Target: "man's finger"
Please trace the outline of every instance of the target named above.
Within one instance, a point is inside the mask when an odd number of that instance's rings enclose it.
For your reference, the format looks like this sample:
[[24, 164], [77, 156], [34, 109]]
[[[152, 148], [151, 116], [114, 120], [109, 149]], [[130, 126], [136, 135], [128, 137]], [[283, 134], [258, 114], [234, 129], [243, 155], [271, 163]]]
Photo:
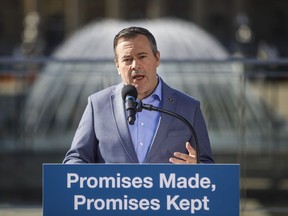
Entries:
[[196, 163], [196, 156], [194, 155], [189, 156], [189, 155], [178, 152], [175, 152], [174, 154], [175, 158], [171, 158], [174, 164], [175, 163], [179, 163], [183, 164], [190, 163], [194, 163], [192, 164]]
[[196, 157], [196, 150], [191, 146], [189, 142], [186, 142], [186, 148], [189, 153], [190, 156], [195, 157]]

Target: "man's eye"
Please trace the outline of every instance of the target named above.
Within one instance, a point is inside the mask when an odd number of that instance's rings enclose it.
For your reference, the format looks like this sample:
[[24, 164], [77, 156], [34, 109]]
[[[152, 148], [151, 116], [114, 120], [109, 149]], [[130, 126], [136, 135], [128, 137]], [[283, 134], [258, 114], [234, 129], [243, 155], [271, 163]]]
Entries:
[[132, 60], [129, 58], [125, 58], [124, 57], [123, 62], [130, 62]]

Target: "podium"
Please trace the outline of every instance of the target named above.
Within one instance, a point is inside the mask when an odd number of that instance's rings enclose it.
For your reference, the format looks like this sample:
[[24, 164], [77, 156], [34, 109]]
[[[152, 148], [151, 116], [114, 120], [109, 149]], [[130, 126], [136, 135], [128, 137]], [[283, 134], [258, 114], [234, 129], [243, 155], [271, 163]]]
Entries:
[[94, 215], [105, 216], [144, 216], [173, 216], [177, 215], [186, 216], [196, 215], [207, 216], [239, 216], [239, 202], [240, 198], [239, 181], [239, 176], [240, 168], [238, 164], [209, 164], [187, 165], [159, 164], [81, 164], [74, 165], [55, 164], [43, 164], [43, 216], [86, 216]]

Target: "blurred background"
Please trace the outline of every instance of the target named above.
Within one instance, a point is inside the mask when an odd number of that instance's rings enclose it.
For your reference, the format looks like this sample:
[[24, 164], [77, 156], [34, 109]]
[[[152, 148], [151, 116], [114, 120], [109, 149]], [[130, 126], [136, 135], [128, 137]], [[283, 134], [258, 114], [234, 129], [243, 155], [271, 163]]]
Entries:
[[284, 0], [141, 0], [8, 0], [2, 0], [0, 10], [0, 179], [0, 215], [42, 215], [42, 163], [61, 163], [69, 147], [90, 94], [120, 81], [113, 62], [113, 54], [112, 41], [115, 34], [123, 28], [133, 25], [145, 26], [155, 35], [161, 55], [161, 65], [158, 72], [166, 82], [200, 100], [202, 109], [207, 123], [214, 156], [217, 163], [239, 163], [241, 167], [241, 215], [272, 216], [288, 215], [288, 1]]

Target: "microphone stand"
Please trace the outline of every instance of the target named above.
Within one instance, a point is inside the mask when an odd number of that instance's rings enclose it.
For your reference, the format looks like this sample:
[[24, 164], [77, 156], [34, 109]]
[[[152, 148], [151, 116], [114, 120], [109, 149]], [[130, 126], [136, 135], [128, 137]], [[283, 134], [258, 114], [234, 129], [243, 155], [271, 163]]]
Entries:
[[200, 151], [198, 139], [197, 135], [194, 129], [190, 123], [183, 117], [180, 115], [170, 111], [159, 108], [149, 104], [143, 104], [142, 101], [139, 101], [138, 105], [137, 103], [137, 112], [141, 112], [142, 110], [143, 109], [151, 111], [156, 111], [170, 115], [177, 118], [186, 124], [186, 125], [190, 130], [192, 134], [191, 138], [193, 137], [195, 143], [196, 159], [197, 164], [201, 163], [200, 162], [199, 155]]

